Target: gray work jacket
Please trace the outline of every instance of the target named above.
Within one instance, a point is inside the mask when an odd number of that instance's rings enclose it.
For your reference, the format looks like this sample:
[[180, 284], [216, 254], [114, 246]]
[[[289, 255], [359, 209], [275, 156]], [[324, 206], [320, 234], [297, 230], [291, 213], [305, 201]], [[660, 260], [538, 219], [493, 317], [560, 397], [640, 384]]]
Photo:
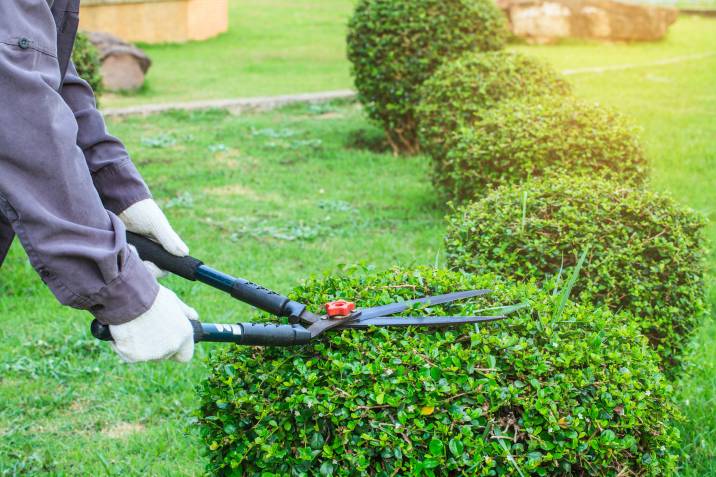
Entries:
[[13, 239], [17, 235], [33, 266], [62, 304], [90, 311], [105, 324], [119, 324], [130, 320], [147, 310], [153, 302], [158, 291], [157, 283], [127, 246], [124, 227], [117, 215], [136, 202], [150, 197], [148, 189], [131, 161], [123, 144], [107, 132], [103, 118], [96, 108], [93, 92], [86, 82], [79, 78], [70, 58], [78, 24], [79, 0], [0, 0], [0, 265]]

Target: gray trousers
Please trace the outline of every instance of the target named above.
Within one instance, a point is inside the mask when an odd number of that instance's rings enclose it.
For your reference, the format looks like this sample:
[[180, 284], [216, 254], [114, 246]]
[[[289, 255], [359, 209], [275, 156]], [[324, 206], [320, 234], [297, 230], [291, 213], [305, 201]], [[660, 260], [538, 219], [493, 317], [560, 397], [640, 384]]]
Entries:
[[157, 283], [127, 246], [124, 227], [117, 215], [136, 202], [151, 196], [122, 143], [107, 133], [103, 118], [96, 108], [92, 90], [78, 75], [70, 59], [78, 22], [79, 0], [54, 0], [51, 7], [46, 0], [0, 0], [0, 264], [16, 234], [34, 268], [61, 303], [89, 311], [106, 325], [127, 322], [151, 307], [158, 290]]

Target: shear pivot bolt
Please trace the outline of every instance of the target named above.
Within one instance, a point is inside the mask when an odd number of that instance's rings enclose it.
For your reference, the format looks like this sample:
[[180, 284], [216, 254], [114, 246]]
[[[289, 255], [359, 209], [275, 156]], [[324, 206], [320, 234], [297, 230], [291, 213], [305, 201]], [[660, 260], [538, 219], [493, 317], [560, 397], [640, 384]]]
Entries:
[[350, 315], [356, 308], [355, 303], [344, 300], [339, 300], [331, 302], [325, 304], [325, 307], [328, 317], [334, 318], [335, 317], [345, 317]]

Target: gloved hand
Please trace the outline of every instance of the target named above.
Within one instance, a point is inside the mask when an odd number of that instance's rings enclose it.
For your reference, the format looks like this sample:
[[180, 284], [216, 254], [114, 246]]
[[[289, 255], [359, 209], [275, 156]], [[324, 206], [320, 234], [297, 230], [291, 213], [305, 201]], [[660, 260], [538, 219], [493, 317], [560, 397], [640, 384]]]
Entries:
[[121, 213], [119, 215], [127, 230], [154, 240], [170, 253], [174, 255], [182, 257], [188, 255], [189, 249], [187, 246], [173, 229], [164, 214], [154, 200], [150, 199], [145, 199], [134, 204]]
[[[160, 285], [159, 292], [152, 306], [143, 314], [131, 321], [121, 325], [109, 325], [114, 341], [111, 346], [123, 360], [130, 363], [134, 362], [170, 359], [186, 363], [192, 359], [194, 347], [192, 327], [188, 320], [198, 320], [198, 312], [184, 303], [171, 291]], [[189, 249], [173, 229], [165, 216], [154, 200], [146, 199], [132, 205], [119, 215], [127, 230], [147, 237], [156, 241], [170, 253], [179, 256], [187, 256]], [[144, 261], [144, 265], [157, 280], [167, 274], [151, 262]], [[133, 253], [137, 254], [136, 249], [130, 245]]]
[[160, 285], [159, 292], [152, 306], [143, 314], [131, 321], [120, 325], [110, 325], [110, 329], [114, 342], [110, 343], [115, 352], [126, 362], [131, 363], [137, 362], [170, 359], [181, 362], [187, 362], [191, 360], [194, 351], [193, 330], [189, 320], [198, 320], [198, 313], [193, 309], [185, 304], [171, 291]]

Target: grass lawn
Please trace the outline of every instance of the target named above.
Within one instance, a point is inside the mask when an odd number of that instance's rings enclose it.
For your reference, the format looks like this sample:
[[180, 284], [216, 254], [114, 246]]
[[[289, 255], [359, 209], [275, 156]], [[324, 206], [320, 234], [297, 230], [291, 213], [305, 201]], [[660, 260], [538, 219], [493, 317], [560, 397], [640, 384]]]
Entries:
[[[325, 106], [295, 107], [265, 114], [234, 117], [220, 111], [174, 113], [112, 122], [111, 131], [124, 138], [155, 194], [196, 255], [215, 266], [284, 291], [308, 275], [362, 261], [384, 268], [396, 264], [442, 264], [443, 209], [437, 201], [427, 178], [429, 164], [425, 157], [399, 158], [363, 147], [357, 137], [380, 137], [355, 104], [337, 104]], [[89, 316], [60, 307], [41, 285], [20, 248], [15, 245], [0, 277], [0, 475], [199, 475], [204, 466], [191, 415], [197, 403], [192, 387], [207, 373], [202, 360], [214, 345], [200, 344], [195, 361], [187, 366], [168, 363], [123, 366], [105, 344], [96, 342], [88, 333]], [[633, 116], [644, 128], [644, 139], [654, 168], [652, 188], [672, 193], [713, 219], [716, 197], [716, 56], [684, 63], [570, 77], [578, 95], [616, 106]], [[701, 329], [694, 348], [699, 367], [679, 385], [682, 405], [689, 419], [684, 425], [684, 447], [692, 456], [682, 474], [690, 476], [716, 475], [716, 325], [712, 320]], [[667, 41], [654, 45], [604, 45], [576, 42], [554, 47], [518, 47], [549, 59], [560, 69], [647, 62], [658, 57], [686, 55], [716, 48], [716, 21], [686, 17], [678, 22]], [[171, 278], [166, 281], [208, 320], [228, 322], [248, 319], [250, 309], [202, 286]], [[291, 55], [271, 41], [290, 32], [276, 32], [266, 28], [266, 47], [245, 55], [276, 70], [278, 80], [290, 84], [291, 71], [307, 72], [322, 67], [303, 59], [287, 70], [283, 66]], [[321, 37], [294, 37], [296, 51], [310, 52]], [[317, 46], [318, 50], [342, 43], [342, 25], [332, 25], [334, 38]], [[229, 79], [216, 72], [217, 90]], [[711, 243], [716, 239], [716, 224], [707, 229]], [[712, 274], [709, 279], [712, 304], [716, 302]], [[330, 24], [332, 16], [321, 11], [322, 21]], [[310, 2], [291, 2], [304, 5], [305, 16]], [[255, 32], [265, 26], [254, 20]], [[709, 255], [712, 272], [716, 254]], [[286, 59], [274, 61], [269, 52]], [[210, 50], [220, 54], [218, 43]]]
[[214, 99], [322, 91], [351, 88], [352, 84], [345, 52], [345, 36], [347, 19], [353, 7], [353, 0], [230, 0], [230, 27], [228, 32], [208, 41], [169, 45], [142, 45], [153, 62], [144, 87], [139, 93], [128, 95], [105, 95], [102, 107], [117, 107], [137, 104]]
[[[153, 61], [143, 90], [133, 94], [105, 94], [101, 106], [111, 108], [142, 104], [312, 92], [353, 88], [345, 53], [346, 24], [355, 2], [350, 0], [230, 0], [230, 27], [228, 32], [208, 41], [161, 45], [142, 45]], [[705, 41], [703, 26], [691, 27], [699, 21], [685, 18], [674, 25], [668, 41], [654, 43], [634, 44], [627, 48], [620, 44], [595, 46], [589, 49], [589, 55], [584, 55], [583, 42], [567, 43], [556, 49], [547, 47], [544, 52], [561, 69], [631, 63], [646, 63], [664, 58], [716, 50], [716, 46]], [[538, 50], [542, 48], [525, 47], [530, 50]], [[716, 0], [698, 0], [710, 3]]]

